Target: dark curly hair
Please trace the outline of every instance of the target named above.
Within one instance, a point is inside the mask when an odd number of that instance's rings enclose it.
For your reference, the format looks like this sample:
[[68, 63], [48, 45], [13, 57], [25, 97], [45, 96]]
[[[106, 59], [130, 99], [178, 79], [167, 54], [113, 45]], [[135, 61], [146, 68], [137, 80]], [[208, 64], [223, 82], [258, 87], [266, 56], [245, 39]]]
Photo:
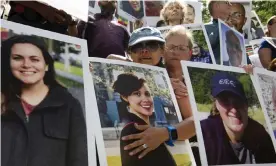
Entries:
[[131, 73], [122, 73], [124, 74], [120, 74], [115, 82], [114, 81], [113, 87], [114, 91], [119, 93], [121, 96], [126, 97], [130, 96], [133, 92], [138, 90], [143, 86], [146, 81], [144, 79], [140, 78], [140, 79], [136, 76]]

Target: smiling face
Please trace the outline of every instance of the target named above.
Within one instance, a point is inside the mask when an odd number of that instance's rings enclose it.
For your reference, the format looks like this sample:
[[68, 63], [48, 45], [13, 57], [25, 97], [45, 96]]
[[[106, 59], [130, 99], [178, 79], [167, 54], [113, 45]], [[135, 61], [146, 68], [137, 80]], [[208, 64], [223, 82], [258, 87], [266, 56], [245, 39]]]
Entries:
[[195, 12], [193, 7], [189, 6], [188, 7], [187, 5], [184, 19], [184, 23], [188, 24], [193, 23], [194, 23], [195, 17]]
[[192, 53], [195, 57], [196, 55], [200, 55], [200, 46], [199, 48], [198, 44], [195, 43], [193, 44]]
[[129, 0], [129, 2], [131, 6], [131, 7], [134, 9], [132, 10], [139, 11], [141, 7], [140, 2], [139, 0]]
[[130, 109], [135, 112], [142, 116], [151, 116], [153, 112], [153, 98], [150, 91], [149, 87], [145, 84], [144, 84], [139, 90], [132, 92], [130, 96], [126, 97], [125, 99], [129, 104]]
[[25, 85], [29, 85], [44, 84], [43, 78], [44, 78], [45, 73], [47, 70], [47, 66], [45, 62], [44, 58], [40, 49], [34, 45], [26, 43], [17, 43], [19, 44], [14, 44], [11, 50], [10, 62], [11, 70], [12, 74]]
[[216, 97], [215, 104], [218, 111], [223, 121], [224, 127], [225, 125], [226, 130], [230, 131], [234, 133], [242, 133], [246, 127], [248, 123], [248, 107], [245, 101], [240, 97], [231, 92], [222, 92]]
[[234, 27], [234, 28], [240, 32], [244, 31], [243, 30], [243, 26], [245, 25], [247, 18], [245, 16], [245, 10], [244, 12], [242, 4], [238, 3], [233, 3], [231, 7], [231, 11], [230, 16], [231, 23]]

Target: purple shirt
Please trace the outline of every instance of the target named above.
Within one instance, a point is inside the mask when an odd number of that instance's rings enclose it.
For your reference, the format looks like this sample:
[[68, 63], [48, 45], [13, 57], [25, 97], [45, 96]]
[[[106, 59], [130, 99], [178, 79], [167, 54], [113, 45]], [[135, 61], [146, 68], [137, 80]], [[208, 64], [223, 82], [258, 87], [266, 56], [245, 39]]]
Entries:
[[111, 54], [115, 54], [125, 56], [125, 49], [126, 51], [128, 45], [129, 35], [126, 29], [119, 24], [113, 23], [109, 20], [104, 17], [100, 14], [96, 14], [94, 18], [90, 16], [89, 15], [89, 19], [88, 23], [86, 23], [82, 21], [78, 24], [78, 36], [87, 40], [88, 49], [89, 55], [89, 57], [98, 57], [105, 58], [109, 55]]

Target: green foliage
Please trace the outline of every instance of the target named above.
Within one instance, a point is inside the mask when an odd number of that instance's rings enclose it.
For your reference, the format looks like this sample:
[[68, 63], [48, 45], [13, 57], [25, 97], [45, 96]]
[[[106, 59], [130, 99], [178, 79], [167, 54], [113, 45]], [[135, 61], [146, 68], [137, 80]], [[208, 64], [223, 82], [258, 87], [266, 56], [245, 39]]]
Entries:
[[276, 1], [259, 0], [255, 0], [252, 2], [252, 6], [253, 10], [255, 10], [263, 25], [266, 26], [266, 23], [268, 19], [274, 15], [276, 15]]
[[[208, 105], [212, 103], [211, 89], [210, 84], [210, 80], [214, 74], [218, 72], [218, 70], [205, 69], [189, 67], [188, 68], [190, 75], [192, 85], [195, 97], [197, 103], [202, 104], [208, 104]], [[257, 95], [250, 77], [248, 74], [238, 73], [234, 73], [230, 72], [230, 74], [235, 76], [243, 85], [245, 93], [249, 103], [249, 107], [254, 106], [260, 107], [259, 101]]]
[[204, 50], [209, 50], [206, 42], [204, 34], [202, 30], [195, 30], [192, 32], [193, 34], [194, 41], [204, 48]]
[[[114, 78], [113, 71], [120, 71], [124, 73], [143, 73], [145, 77], [146, 82], [151, 90], [154, 97], [155, 96], [160, 96], [165, 97], [169, 100], [171, 100], [170, 94], [167, 83], [165, 88], [162, 88], [158, 87], [155, 81], [154, 76], [158, 74], [161, 74], [164, 80], [164, 73], [160, 73], [159, 71], [155, 71], [153, 70], [140, 68], [136, 67], [120, 65], [108, 64], [94, 62], [93, 61], [92, 66], [93, 81], [95, 86], [98, 87], [102, 86], [102, 88], [107, 89], [105, 90], [111, 92], [113, 91], [112, 86], [115, 81]], [[104, 69], [106, 72], [101, 71]], [[96, 88], [96, 90], [98, 89], [100, 88]], [[104, 73], [104, 75], [101, 74]]]

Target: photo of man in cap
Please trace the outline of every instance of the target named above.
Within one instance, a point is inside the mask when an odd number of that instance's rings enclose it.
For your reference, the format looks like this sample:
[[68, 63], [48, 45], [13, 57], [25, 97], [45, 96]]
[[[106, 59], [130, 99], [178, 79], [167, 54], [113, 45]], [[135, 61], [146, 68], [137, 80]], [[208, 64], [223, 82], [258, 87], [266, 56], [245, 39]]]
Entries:
[[207, 157], [208, 165], [246, 164], [267, 163], [276, 163], [276, 156], [270, 136], [262, 125], [248, 115], [249, 107], [249, 103], [242, 84], [235, 76], [226, 72], [222, 72], [218, 71], [211, 78], [211, 94], [213, 98], [213, 106], [211, 109], [209, 117], [200, 122]]

